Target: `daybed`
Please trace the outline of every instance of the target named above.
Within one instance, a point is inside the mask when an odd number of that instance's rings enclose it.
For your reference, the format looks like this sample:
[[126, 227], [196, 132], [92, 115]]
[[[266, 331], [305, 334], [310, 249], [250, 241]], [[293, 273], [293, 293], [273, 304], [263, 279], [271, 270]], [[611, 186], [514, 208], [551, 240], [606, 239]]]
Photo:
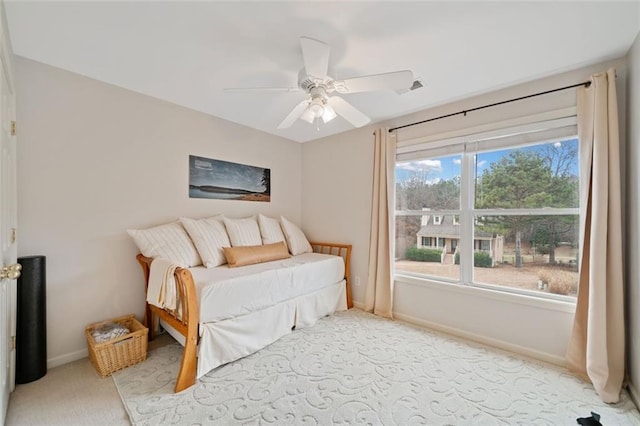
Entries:
[[[175, 393], [188, 388], [200, 377], [216, 367], [248, 355], [264, 347], [297, 328], [313, 325], [318, 318], [352, 307], [349, 279], [349, 268], [351, 245], [332, 243], [310, 242], [313, 253], [303, 253], [282, 259], [236, 267], [225, 265], [208, 268], [203, 266], [189, 267], [175, 267], [172, 274], [175, 281], [175, 309], [162, 308], [146, 302], [145, 322], [150, 331], [149, 338], [154, 336], [154, 317], [159, 318], [162, 326], [184, 344], [182, 361], [175, 388]], [[145, 289], [149, 290], [149, 276], [155, 277], [152, 268], [153, 258], [138, 254], [137, 258], [143, 270], [145, 281]]]

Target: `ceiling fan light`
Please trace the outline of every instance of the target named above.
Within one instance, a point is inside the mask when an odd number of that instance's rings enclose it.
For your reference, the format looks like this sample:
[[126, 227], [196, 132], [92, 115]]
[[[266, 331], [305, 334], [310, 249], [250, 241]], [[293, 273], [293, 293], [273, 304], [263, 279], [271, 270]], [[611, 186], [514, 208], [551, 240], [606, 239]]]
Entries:
[[324, 112], [324, 108], [320, 103], [312, 102], [310, 106], [309, 107], [309, 111], [317, 118], [323, 116]]
[[327, 105], [325, 105], [323, 109], [324, 109], [324, 111], [322, 115], [323, 123], [327, 123], [337, 117], [337, 115], [335, 111], [331, 106]]
[[312, 124], [315, 118], [315, 116], [313, 112], [311, 110], [311, 106], [310, 106], [308, 107], [307, 107], [300, 117], [303, 120], [311, 124]]

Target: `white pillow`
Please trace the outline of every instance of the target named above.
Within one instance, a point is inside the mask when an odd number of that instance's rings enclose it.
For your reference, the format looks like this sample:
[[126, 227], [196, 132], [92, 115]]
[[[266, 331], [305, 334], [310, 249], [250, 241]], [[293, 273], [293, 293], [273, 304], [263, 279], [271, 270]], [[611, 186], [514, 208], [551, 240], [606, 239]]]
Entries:
[[243, 246], [247, 246], [262, 245], [262, 240], [259, 227], [254, 216], [246, 218], [238, 219], [232, 219], [224, 217], [224, 222], [232, 247]]
[[222, 216], [217, 216], [212, 218], [196, 219], [181, 217], [180, 221], [190, 236], [200, 256], [205, 267], [210, 268], [222, 265], [227, 263], [222, 247], [231, 247], [231, 245], [225, 227]]
[[282, 228], [284, 232], [291, 255], [296, 255], [304, 253], [312, 252], [313, 250], [305, 235], [296, 225], [289, 221], [285, 218], [281, 216], [281, 220]]
[[182, 267], [189, 267], [201, 265], [202, 261], [188, 234], [179, 222], [174, 222], [142, 230], [127, 230], [142, 254], [147, 257], [154, 258], [162, 258]]
[[286, 245], [286, 240], [281, 228], [280, 224], [277, 219], [272, 218], [259, 214], [258, 218], [258, 222], [262, 239], [262, 244], [271, 244], [283, 241]]

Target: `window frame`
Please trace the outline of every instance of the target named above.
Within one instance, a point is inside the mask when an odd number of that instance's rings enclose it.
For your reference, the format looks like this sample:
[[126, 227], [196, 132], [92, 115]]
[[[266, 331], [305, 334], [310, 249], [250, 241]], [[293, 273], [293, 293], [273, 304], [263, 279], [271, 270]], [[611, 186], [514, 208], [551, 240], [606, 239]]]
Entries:
[[[432, 217], [448, 215], [453, 215], [454, 221], [460, 224], [460, 235], [457, 242], [457, 250], [460, 255], [460, 273], [458, 279], [394, 270], [394, 278], [406, 276], [418, 281], [440, 282], [447, 285], [456, 284], [468, 287], [491, 290], [523, 296], [533, 296], [537, 299], [576, 303], [577, 297], [561, 295], [474, 281], [474, 228], [477, 216], [551, 216], [576, 215], [580, 221], [580, 206], [573, 208], [547, 208], [533, 209], [528, 208], [508, 209], [476, 209], [474, 205], [475, 198], [474, 171], [475, 157], [478, 153], [506, 149], [514, 149], [568, 139], [577, 139], [580, 147], [580, 143], [577, 133], [577, 116], [570, 116], [530, 123], [518, 126], [494, 129], [487, 132], [473, 133], [463, 136], [410, 145], [406, 144], [400, 145], [396, 159], [396, 164], [400, 162], [423, 159], [432, 159], [446, 156], [461, 155], [460, 194], [459, 210], [430, 209], [429, 213]], [[424, 214], [424, 211], [412, 210], [395, 210], [394, 220], [400, 216], [416, 216]]]

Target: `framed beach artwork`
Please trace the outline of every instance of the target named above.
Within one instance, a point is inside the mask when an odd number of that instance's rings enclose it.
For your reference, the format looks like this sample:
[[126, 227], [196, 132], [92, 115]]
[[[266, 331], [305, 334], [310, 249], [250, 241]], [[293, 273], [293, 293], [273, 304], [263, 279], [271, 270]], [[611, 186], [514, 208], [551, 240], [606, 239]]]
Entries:
[[270, 169], [189, 155], [189, 198], [196, 198], [236, 200], [270, 202]]

